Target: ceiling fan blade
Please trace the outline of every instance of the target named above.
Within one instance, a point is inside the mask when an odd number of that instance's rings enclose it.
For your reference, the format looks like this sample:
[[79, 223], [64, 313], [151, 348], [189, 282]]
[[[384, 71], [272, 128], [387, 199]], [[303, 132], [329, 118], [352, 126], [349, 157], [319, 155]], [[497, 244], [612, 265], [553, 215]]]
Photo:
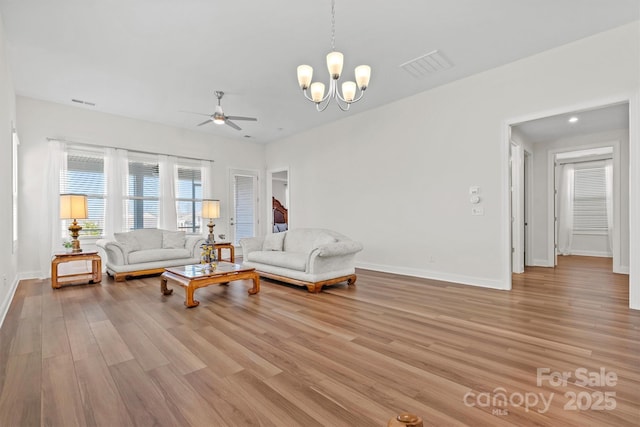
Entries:
[[237, 120], [252, 121], [257, 121], [257, 118], [248, 117], [238, 116], [226, 116], [227, 119]]
[[197, 112], [183, 110], [179, 110], [179, 112], [184, 113], [200, 115], [205, 116], [211, 116], [211, 114], [209, 114]]
[[241, 128], [237, 125], [229, 120], [228, 121], [228, 117], [226, 121], [225, 119], [225, 124], [226, 124], [237, 130], [241, 130]]
[[201, 126], [213, 121], [212, 119], [209, 119], [203, 122], [198, 124], [197, 126]]

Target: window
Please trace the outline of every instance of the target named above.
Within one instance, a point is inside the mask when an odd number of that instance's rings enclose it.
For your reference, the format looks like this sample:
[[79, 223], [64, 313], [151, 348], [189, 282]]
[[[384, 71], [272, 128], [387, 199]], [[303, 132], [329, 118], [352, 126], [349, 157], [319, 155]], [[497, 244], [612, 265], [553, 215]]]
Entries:
[[577, 168], [574, 172], [574, 205], [573, 209], [574, 217], [574, 224], [573, 228], [574, 232], [583, 233], [606, 233], [608, 229], [607, 213], [606, 176], [604, 167], [589, 167], [587, 168]]
[[[85, 151], [78, 149], [68, 149], [67, 154], [66, 167], [61, 171], [60, 182], [60, 193], [87, 194], [88, 214], [88, 219], [77, 221], [83, 227], [80, 232], [80, 236], [99, 236], [103, 235], [104, 228], [105, 194], [104, 155], [100, 152]], [[73, 220], [63, 220], [61, 232], [63, 238], [68, 238], [68, 228]]]
[[202, 201], [202, 176], [200, 167], [183, 165], [179, 164], [177, 170], [176, 202], [177, 208], [178, 230], [183, 230], [189, 233], [200, 233], [202, 229], [201, 207]]
[[159, 169], [158, 160], [151, 156], [143, 156], [133, 155], [130, 151], [129, 160], [129, 172], [126, 198], [126, 209], [125, 230], [129, 230], [147, 228], [158, 228], [159, 206]]

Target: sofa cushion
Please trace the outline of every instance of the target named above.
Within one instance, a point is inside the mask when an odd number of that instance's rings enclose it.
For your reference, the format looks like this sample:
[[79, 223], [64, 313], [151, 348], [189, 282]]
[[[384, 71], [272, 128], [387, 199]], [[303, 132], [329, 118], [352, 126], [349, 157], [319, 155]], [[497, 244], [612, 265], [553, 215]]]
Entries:
[[190, 258], [191, 254], [188, 250], [183, 248], [184, 249], [153, 249], [141, 250], [129, 253], [128, 260], [130, 264], [134, 264], [158, 261], [172, 260], [177, 259]]
[[255, 251], [249, 253], [247, 257], [248, 261], [280, 267], [300, 271], [306, 271], [307, 262], [309, 254], [292, 252], [272, 251]]
[[176, 249], [185, 248], [186, 234], [184, 231], [169, 231], [163, 230], [162, 241], [162, 248], [172, 249]]
[[286, 236], [282, 233], [275, 233], [266, 235], [263, 244], [262, 251], [282, 251], [283, 249], [284, 237]]
[[162, 248], [163, 230], [155, 229], [139, 229], [130, 231], [131, 234], [135, 236], [139, 243], [142, 250], [151, 249], [158, 249]]
[[285, 239], [283, 249], [284, 251], [291, 252], [309, 253], [320, 244], [332, 243], [336, 241], [334, 237], [322, 229], [296, 229], [294, 230], [290, 230], [285, 233]]
[[129, 232], [122, 232], [118, 233], [114, 233], [115, 240], [123, 245], [127, 253], [129, 252], [136, 251], [140, 250], [141, 248], [140, 244], [134, 235]]

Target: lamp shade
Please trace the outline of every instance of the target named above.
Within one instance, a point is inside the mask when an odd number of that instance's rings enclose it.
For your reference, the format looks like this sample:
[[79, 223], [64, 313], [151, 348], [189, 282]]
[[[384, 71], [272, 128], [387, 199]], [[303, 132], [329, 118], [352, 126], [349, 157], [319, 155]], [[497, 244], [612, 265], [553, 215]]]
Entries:
[[297, 67], [297, 72], [298, 80], [299, 84], [302, 89], [307, 89], [311, 83], [313, 74], [313, 68], [308, 65], [301, 65]]
[[88, 213], [87, 196], [80, 194], [60, 194], [60, 219], [88, 219]]
[[356, 81], [358, 86], [361, 90], [365, 90], [369, 83], [371, 74], [371, 70], [370, 66], [365, 65], [361, 65], [356, 67], [355, 71]]
[[208, 199], [210, 200], [202, 200], [202, 217], [211, 219], [220, 217], [220, 200], [214, 200]]
[[342, 72], [343, 64], [344, 60], [342, 52], [333, 51], [327, 55], [326, 59], [328, 70], [332, 78], [337, 80], [340, 76]]

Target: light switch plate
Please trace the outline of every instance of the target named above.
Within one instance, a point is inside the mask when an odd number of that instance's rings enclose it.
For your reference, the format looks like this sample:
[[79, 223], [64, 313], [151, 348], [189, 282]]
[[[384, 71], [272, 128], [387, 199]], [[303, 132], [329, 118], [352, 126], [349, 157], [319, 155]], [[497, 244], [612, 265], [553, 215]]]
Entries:
[[475, 195], [479, 194], [479, 187], [475, 186], [471, 186], [470, 188], [469, 186], [469, 194], [471, 195]]
[[479, 216], [484, 215], [484, 208], [482, 207], [472, 207], [472, 215], [475, 216]]

